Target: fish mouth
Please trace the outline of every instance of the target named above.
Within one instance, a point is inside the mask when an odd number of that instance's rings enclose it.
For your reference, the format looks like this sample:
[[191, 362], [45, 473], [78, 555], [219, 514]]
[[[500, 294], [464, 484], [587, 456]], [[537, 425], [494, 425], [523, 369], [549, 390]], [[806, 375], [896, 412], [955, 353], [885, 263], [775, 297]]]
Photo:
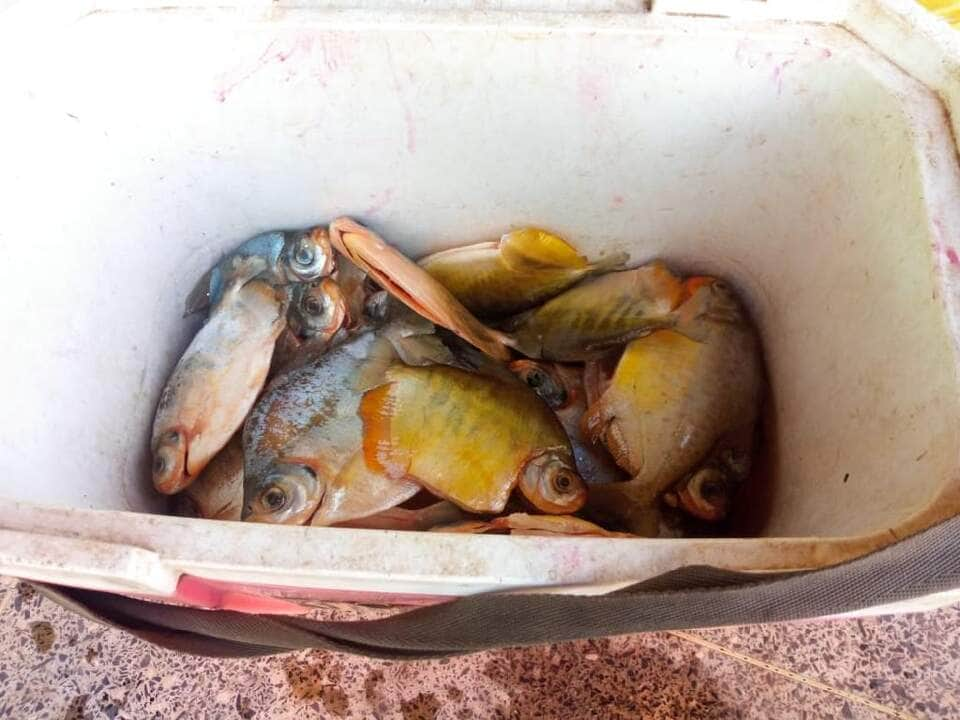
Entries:
[[155, 489], [162, 494], [173, 495], [188, 487], [194, 479], [188, 473], [189, 462], [188, 458], [189, 440], [182, 428], [176, 427], [167, 430], [160, 435], [153, 452], [152, 463], [152, 478]]

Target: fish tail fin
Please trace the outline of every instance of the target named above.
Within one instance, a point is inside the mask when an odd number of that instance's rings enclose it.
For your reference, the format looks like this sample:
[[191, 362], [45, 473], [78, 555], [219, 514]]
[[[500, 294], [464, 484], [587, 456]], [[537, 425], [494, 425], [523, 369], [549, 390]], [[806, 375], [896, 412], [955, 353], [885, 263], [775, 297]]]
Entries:
[[625, 252], [615, 252], [590, 263], [588, 267], [588, 275], [595, 275], [622, 269], [630, 259], [629, 253]]
[[394, 347], [401, 360], [406, 364], [412, 366], [424, 366], [440, 364], [451, 365], [456, 361], [452, 352], [443, 342], [440, 338], [433, 334], [428, 335], [417, 335], [397, 338], [394, 342]]
[[538, 359], [542, 357], [542, 348], [539, 342], [523, 335], [504, 334], [503, 344], [512, 349], [529, 358]]

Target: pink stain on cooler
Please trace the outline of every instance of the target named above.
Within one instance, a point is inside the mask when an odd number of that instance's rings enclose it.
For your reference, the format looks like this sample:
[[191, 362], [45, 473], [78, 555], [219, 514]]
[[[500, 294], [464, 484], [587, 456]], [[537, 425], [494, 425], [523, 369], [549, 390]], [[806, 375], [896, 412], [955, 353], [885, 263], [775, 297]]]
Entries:
[[952, 247], [947, 247], [945, 253], [948, 260], [951, 265], [956, 265], [960, 264], [960, 256], [958, 256], [957, 251]]
[[787, 60], [782, 63], [775, 65], [773, 73], [773, 77], [777, 85], [777, 93], [779, 96], [782, 92], [783, 72], [788, 65], [793, 63], [793, 59]]
[[619, 208], [623, 206], [625, 201], [624, 197], [618, 194], [612, 195], [610, 206], [612, 208]]
[[[218, 102], [224, 103], [237, 88], [267, 67], [274, 65], [283, 65], [296, 56], [311, 56], [314, 43], [314, 36], [310, 34], [301, 34], [291, 39], [282, 42], [279, 38], [272, 39], [261, 54], [253, 63], [221, 77], [215, 97]], [[344, 59], [341, 51], [331, 60], [327, 47], [324, 43], [323, 50], [325, 69], [329, 71], [336, 70]], [[301, 63], [291, 63], [283, 80], [290, 81], [302, 70]]]
[[394, 188], [389, 188], [381, 192], [375, 194], [371, 196], [371, 205], [365, 209], [365, 215], [372, 215], [380, 211], [390, 203], [394, 195]]
[[578, 97], [581, 107], [591, 110], [599, 108], [604, 102], [606, 91], [606, 80], [601, 74], [592, 71], [582, 70], [579, 74], [577, 87]]

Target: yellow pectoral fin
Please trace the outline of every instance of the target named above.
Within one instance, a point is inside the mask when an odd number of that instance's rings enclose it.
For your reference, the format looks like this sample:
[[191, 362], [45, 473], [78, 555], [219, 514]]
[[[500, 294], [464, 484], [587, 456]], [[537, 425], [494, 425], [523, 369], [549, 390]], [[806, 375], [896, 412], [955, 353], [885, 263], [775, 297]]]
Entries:
[[528, 270], [538, 268], [565, 269], [577, 270], [588, 268], [588, 262], [575, 248], [558, 236], [537, 228], [523, 228], [503, 235], [500, 245], [501, 256], [506, 266], [512, 270]]

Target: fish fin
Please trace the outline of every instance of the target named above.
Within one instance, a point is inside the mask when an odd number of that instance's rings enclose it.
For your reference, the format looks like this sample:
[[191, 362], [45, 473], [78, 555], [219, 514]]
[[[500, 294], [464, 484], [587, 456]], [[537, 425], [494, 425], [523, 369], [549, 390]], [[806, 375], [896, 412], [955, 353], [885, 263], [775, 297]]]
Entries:
[[394, 343], [382, 337], [377, 337], [370, 346], [366, 359], [357, 369], [354, 379], [354, 389], [361, 392], [365, 392], [382, 385], [386, 380], [386, 371], [401, 359], [398, 353]]
[[214, 274], [219, 269], [215, 265], [201, 276], [185, 300], [184, 309], [182, 317], [186, 317], [209, 309], [211, 302], [211, 286]]
[[674, 273], [664, 261], [656, 259], [636, 269], [632, 277], [638, 284], [636, 291], [642, 294], [668, 302], [670, 310], [676, 310], [687, 298], [687, 290], [684, 283], [678, 275]]
[[[370, 516], [401, 504], [415, 495], [420, 491], [421, 487], [405, 478], [393, 478], [380, 472], [372, 471], [367, 465], [361, 451], [357, 451], [339, 470], [329, 484], [322, 503], [309, 523], [314, 526], [327, 525]], [[326, 501], [329, 494], [330, 502]]]
[[505, 338], [504, 344], [529, 358], [538, 359], [542, 357], [542, 343], [540, 338], [529, 332], [523, 333], [524, 326], [537, 310], [539, 308], [533, 308], [510, 317], [499, 325]]
[[624, 437], [615, 416], [608, 413], [602, 398], [586, 410], [582, 416], [580, 424], [583, 437], [593, 444], [605, 446], [617, 465], [623, 468], [630, 468], [629, 446]]
[[536, 268], [565, 269], [577, 270], [588, 268], [588, 261], [572, 245], [558, 236], [541, 229], [529, 227], [509, 232], [502, 236], [500, 243], [500, 253], [504, 262], [509, 268], [517, 270]]
[[450, 329], [491, 356], [504, 360], [510, 357], [503, 334], [489, 328], [472, 315], [446, 288], [422, 268], [387, 243], [376, 234], [349, 218], [344, 217], [334, 220], [330, 225], [330, 238], [334, 247], [366, 271], [370, 277], [393, 296], [420, 315], [439, 325]]
[[430, 334], [428, 335], [417, 335], [398, 338], [393, 344], [397, 353], [405, 364], [413, 366], [425, 366], [437, 364], [452, 365], [455, 361], [454, 355], [437, 335]]
[[595, 275], [613, 271], [621, 270], [629, 260], [629, 253], [625, 252], [617, 252], [610, 255], [598, 259], [589, 264], [588, 275]]
[[644, 326], [623, 333], [617, 336], [605, 339], [598, 342], [586, 344], [583, 349], [589, 353], [606, 353], [617, 347], [622, 346], [634, 340], [648, 336], [660, 330], [673, 329], [677, 323], [676, 315], [672, 313], [664, 318], [652, 320]]
[[360, 401], [357, 412], [363, 423], [363, 435], [362, 444], [363, 456], [367, 466], [371, 471], [383, 473], [394, 478], [406, 477], [411, 460], [409, 452], [395, 446], [392, 441], [391, 426], [393, 401], [392, 397], [393, 383], [388, 382], [366, 391]]
[[495, 529], [490, 523], [480, 520], [467, 520], [458, 522], [430, 527], [429, 532], [446, 532], [464, 534], [485, 534]]
[[539, 308], [531, 308], [531, 309], [521, 312], [506, 319], [499, 323], [497, 327], [503, 331], [511, 333], [523, 326]]
[[528, 337], [523, 335], [515, 335], [507, 334], [505, 342], [506, 346], [529, 358], [536, 359], [541, 359], [543, 356], [542, 343], [539, 338]]

